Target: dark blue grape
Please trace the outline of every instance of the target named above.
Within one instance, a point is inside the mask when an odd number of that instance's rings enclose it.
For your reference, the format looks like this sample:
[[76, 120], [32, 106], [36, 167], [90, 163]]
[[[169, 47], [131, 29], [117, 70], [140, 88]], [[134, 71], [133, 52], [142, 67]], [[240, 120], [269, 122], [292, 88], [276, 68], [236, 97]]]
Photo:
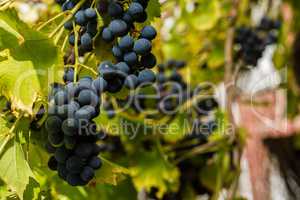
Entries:
[[79, 94], [78, 98], [78, 102], [81, 106], [88, 105], [94, 106], [94, 107], [99, 104], [99, 99], [97, 95], [91, 90], [85, 89], [86, 90], [82, 90]]
[[94, 80], [92, 84], [95, 90], [96, 90], [98, 95], [99, 95], [106, 90], [107, 85], [107, 81], [101, 77], [98, 77], [98, 78]]
[[73, 33], [69, 35], [69, 44], [73, 46], [75, 45], [75, 35]]
[[133, 66], [137, 63], [138, 59], [137, 54], [134, 52], [128, 52], [130, 53], [126, 53], [124, 56], [124, 60], [128, 65]]
[[88, 164], [90, 167], [96, 170], [96, 169], [100, 169], [102, 165], [102, 162], [100, 158], [96, 156], [94, 156], [89, 160]]
[[132, 25], [134, 21], [132, 17], [129, 13], [127, 13], [127, 12], [123, 14], [122, 20], [126, 22], [128, 26], [131, 26]]
[[128, 65], [124, 62], [120, 62], [115, 65], [116, 69], [122, 72], [124, 74], [122, 75], [127, 75], [130, 71], [130, 69]]
[[122, 51], [128, 51], [132, 49], [134, 44], [134, 40], [131, 36], [127, 35], [123, 37], [122, 37], [119, 42], [119, 47], [120, 47]]
[[84, 33], [81, 37], [81, 45], [84, 47], [90, 47], [92, 44], [92, 37], [88, 34], [90, 33]]
[[87, 19], [86, 18], [83, 10], [79, 10], [75, 15], [75, 23], [81, 26], [83, 26], [87, 23]]
[[140, 70], [138, 77], [139, 84], [146, 83], [150, 83], [155, 82], [156, 78], [156, 77], [153, 71], [148, 69], [146, 69], [141, 71]]
[[133, 0], [133, 2], [135, 2], [140, 3], [143, 7], [145, 10], [147, 8], [149, 0]]
[[55, 116], [51, 116], [49, 117], [48, 117], [46, 121], [46, 125], [45, 125], [48, 132], [54, 132], [58, 130], [60, 130], [62, 124], [62, 120], [59, 117]]
[[58, 150], [56, 150], [54, 155], [56, 160], [60, 163], [65, 163], [71, 152], [63, 146], [58, 148], [56, 149]]
[[154, 27], [150, 25], [146, 26], [141, 30], [141, 32], [140, 37], [143, 38], [150, 40], [152, 40], [156, 37], [157, 33]]
[[75, 3], [71, 1], [66, 1], [62, 6], [62, 10], [65, 11], [73, 9], [75, 7]]
[[73, 30], [73, 22], [74, 21], [70, 20], [68, 21], [64, 24], [64, 28], [68, 30]]
[[82, 170], [84, 166], [84, 163], [81, 158], [80, 158], [76, 156], [72, 156], [68, 158], [66, 162], [66, 166], [67, 170], [71, 173], [80, 173]]
[[93, 168], [89, 167], [85, 167], [81, 173], [80, 176], [83, 181], [88, 182], [94, 178], [95, 174]]
[[113, 45], [112, 51], [113, 55], [117, 58], [122, 58], [123, 56], [122, 49], [121, 51], [120, 47], [115, 45], [114, 47]]
[[136, 19], [141, 16], [141, 15], [144, 11], [144, 10], [143, 6], [140, 3], [134, 2], [130, 4], [127, 12], [135, 19]]
[[93, 19], [97, 17], [97, 15], [96, 11], [92, 8], [87, 8], [84, 12], [86, 18], [91, 19]]
[[115, 93], [119, 92], [122, 88], [123, 86], [123, 82], [118, 78], [113, 78], [115, 79], [110, 79], [108, 83], [107, 90], [107, 91], [111, 93]]
[[142, 38], [143, 39], [137, 39], [139, 40], [135, 41], [133, 49], [136, 53], [140, 55], [144, 55], [150, 53], [152, 46], [150, 41], [146, 39]]
[[64, 71], [63, 79], [65, 83], [73, 82], [74, 80], [74, 69], [69, 67], [70, 68], [66, 68]]
[[114, 36], [112, 32], [109, 28], [104, 28], [102, 32], [102, 39], [107, 42], [112, 42], [114, 40]]
[[81, 179], [79, 175], [80, 174], [76, 174], [70, 173], [68, 174], [66, 179], [69, 185], [74, 186], [81, 186], [86, 184], [86, 182]]
[[68, 94], [64, 91], [59, 91], [55, 94], [54, 98], [55, 104], [58, 105], [62, 105], [67, 103], [68, 101]]
[[92, 119], [92, 118], [95, 114], [96, 112], [94, 107], [92, 106], [86, 105], [88, 106], [83, 106], [83, 107], [76, 111], [75, 115], [75, 119], [80, 120], [88, 120]]
[[134, 20], [139, 23], [143, 23], [147, 20], [148, 16], [146, 12], [144, 10], [144, 13], [143, 11], [139, 17]]
[[118, 18], [122, 16], [123, 12], [123, 10], [121, 5], [115, 2], [111, 1], [108, 6], [108, 13], [111, 17]]
[[149, 68], [153, 68], [156, 64], [157, 60], [156, 62], [156, 57], [151, 53], [146, 55], [145, 55], [141, 57], [141, 65], [144, 67]]
[[56, 3], [60, 5], [63, 5], [61, 4], [65, 3], [66, 0], [55, 0]]
[[58, 176], [64, 180], [66, 180], [67, 179], [68, 171], [65, 166], [65, 164], [59, 163], [57, 167], [58, 175]]
[[172, 81], [179, 83], [182, 81], [182, 77], [177, 70], [173, 70], [171, 74], [170, 79]]
[[122, 36], [126, 34], [127, 32], [127, 27], [128, 29], [126, 22], [122, 21], [124, 20], [117, 19], [112, 21], [111, 21], [108, 27], [110, 31], [111, 31], [114, 36]]
[[132, 74], [128, 76], [127, 76], [124, 83], [124, 86], [129, 89], [135, 89], [137, 87], [138, 83], [138, 77], [136, 75]]
[[50, 158], [48, 162], [48, 165], [49, 169], [54, 171], [57, 170], [58, 164], [58, 163], [54, 156], [50, 157]]

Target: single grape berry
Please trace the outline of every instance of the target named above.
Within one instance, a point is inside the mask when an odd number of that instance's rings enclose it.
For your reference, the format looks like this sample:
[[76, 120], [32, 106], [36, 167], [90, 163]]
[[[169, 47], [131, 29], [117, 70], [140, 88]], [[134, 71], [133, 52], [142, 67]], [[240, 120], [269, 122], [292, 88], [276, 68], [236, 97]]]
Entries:
[[101, 104], [99, 103], [99, 99], [98, 96], [91, 90], [86, 89], [82, 90], [79, 94], [78, 99], [78, 103], [82, 106], [86, 105], [90, 105], [95, 107], [97, 104]]
[[86, 18], [91, 19], [93, 19], [97, 17], [97, 15], [96, 11], [92, 8], [87, 8], [84, 12]]
[[87, 121], [91, 120], [93, 116], [94, 116], [96, 112], [94, 107], [89, 105], [87, 105], [80, 108], [80, 109], [76, 111], [75, 115], [75, 119], [80, 120], [79, 123], [80, 125], [81, 121], [87, 120], [85, 121]]
[[117, 19], [112, 21], [111, 21], [108, 27], [110, 31], [111, 31], [114, 36], [122, 36], [126, 34], [127, 32], [127, 27], [128, 29], [126, 22], [122, 21], [124, 20]]
[[126, 53], [124, 56], [124, 60], [128, 65], [133, 66], [137, 63], [138, 59], [137, 54], [134, 52], [128, 52], [130, 53]]
[[48, 132], [58, 132], [56, 131], [60, 130], [62, 124], [62, 120], [59, 117], [55, 116], [51, 116], [49, 117], [48, 117], [46, 121], [46, 125], [45, 125]]
[[127, 12], [135, 19], [136, 19], [141, 16], [141, 15], [144, 11], [144, 10], [143, 6], [140, 3], [134, 2], [130, 4]]
[[92, 44], [92, 38], [89, 33], [84, 33], [81, 37], [81, 45], [85, 48], [90, 47]]
[[128, 65], [124, 62], [120, 62], [115, 65], [116, 69], [120, 71], [120, 73], [121, 71], [123, 75], [127, 75], [130, 71], [130, 69]]
[[132, 49], [134, 44], [134, 40], [131, 36], [127, 35], [123, 37], [122, 37], [119, 42], [119, 47], [120, 47], [122, 51], [128, 51]]
[[139, 84], [146, 83], [150, 83], [155, 82], [156, 78], [156, 77], [153, 71], [148, 69], [146, 69], [141, 71], [140, 70], [138, 77]]
[[66, 149], [71, 150], [73, 150], [75, 147], [77, 143], [77, 138], [73, 136], [70, 136], [64, 135], [64, 144], [66, 148]]
[[145, 11], [141, 13], [139, 17], [134, 20], [139, 23], [144, 23], [147, 19], [148, 18], [147, 11], [146, 13]]
[[63, 141], [64, 143], [63, 138], [63, 133], [59, 132], [50, 132], [52, 133], [48, 133], [48, 140], [50, 144], [54, 147], [60, 147], [64, 144]]
[[53, 170], [53, 171], [57, 170], [58, 164], [58, 163], [54, 156], [50, 157], [50, 158], [48, 162], [48, 165], [49, 169]]
[[102, 32], [102, 39], [107, 42], [111, 42], [115, 39], [114, 38], [112, 31], [108, 28], [104, 28]]
[[141, 57], [141, 65], [144, 67], [149, 68], [153, 68], [156, 64], [157, 60], [156, 62], [156, 57], [151, 53], [146, 55], [145, 55]]
[[140, 55], [144, 55], [150, 53], [152, 46], [150, 41], [146, 39], [142, 38], [143, 39], [137, 39], [139, 40], [135, 41], [133, 49], [134, 51], [135, 52]]
[[121, 51], [120, 47], [115, 45], [114, 47], [113, 45], [112, 51], [113, 55], [117, 58], [122, 58], [123, 56], [122, 49]]
[[93, 168], [89, 167], [85, 167], [81, 173], [80, 176], [83, 181], [88, 182], [94, 178], [95, 174]]
[[107, 85], [107, 81], [104, 79], [102, 78], [104, 77], [99, 77], [93, 81], [92, 85], [96, 91], [98, 95], [99, 95], [106, 90]]
[[141, 30], [141, 32], [140, 37], [143, 38], [150, 40], [152, 40], [156, 37], [157, 33], [154, 27], [150, 25], [146, 26]]
[[81, 179], [79, 174], [69, 173], [67, 176], [66, 181], [67, 179], [68, 184], [70, 184], [72, 186], [81, 186], [86, 184], [86, 182]]
[[96, 169], [94, 170], [101, 168], [102, 164], [102, 162], [100, 158], [96, 156], [94, 156], [89, 160], [88, 164], [91, 168]]
[[110, 79], [108, 83], [107, 90], [108, 92], [112, 93], [116, 93], [120, 91], [122, 89], [123, 85], [123, 81], [122, 81], [118, 78], [113, 78], [115, 79]]
[[137, 87], [138, 83], [138, 77], [136, 75], [132, 74], [128, 76], [127, 76], [124, 83], [124, 86], [129, 89], [135, 89]]
[[70, 154], [70, 151], [68, 150], [63, 146], [58, 148], [56, 149], [58, 150], [56, 150], [54, 155], [56, 160], [60, 163], [65, 163]]
[[76, 24], [81, 25], [79, 26], [84, 26], [86, 24], [87, 20], [86, 18], [83, 10], [81, 10], [77, 11], [77, 12], [74, 17], [75, 17], [75, 20]]
[[73, 30], [73, 22], [74, 21], [70, 20], [68, 21], [64, 24], [64, 28], [68, 30]]
[[55, 94], [54, 98], [55, 104], [58, 105], [62, 105], [67, 103], [68, 99], [68, 94], [64, 91], [59, 91]]
[[58, 176], [64, 180], [66, 180], [67, 179], [68, 171], [65, 166], [66, 165], [62, 163], [58, 163], [57, 169], [58, 173]]
[[111, 1], [108, 6], [108, 14], [112, 17], [117, 18], [121, 17], [123, 13], [123, 9], [122, 9], [121, 5], [116, 2]]

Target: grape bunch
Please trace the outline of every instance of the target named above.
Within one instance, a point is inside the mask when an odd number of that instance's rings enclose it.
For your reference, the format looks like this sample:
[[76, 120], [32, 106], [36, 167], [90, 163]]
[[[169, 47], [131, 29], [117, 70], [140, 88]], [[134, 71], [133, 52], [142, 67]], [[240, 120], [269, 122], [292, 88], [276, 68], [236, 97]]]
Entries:
[[72, 186], [85, 185], [95, 176], [95, 170], [100, 168], [102, 164], [101, 160], [98, 155], [102, 149], [96, 144], [102, 136], [102, 132], [98, 132], [96, 124], [91, 120], [100, 114], [101, 94], [106, 87], [98, 83], [98, 79], [94, 80], [89, 77], [83, 77], [76, 83], [72, 82], [73, 78], [68, 73], [72, 72], [73, 68], [69, 68], [65, 73], [64, 78], [66, 85], [57, 84], [53, 85], [53, 89], [49, 97], [50, 103], [48, 110], [48, 117], [45, 124], [48, 134], [48, 141], [46, 146], [49, 153], [53, 154], [49, 160], [48, 165], [50, 169], [58, 171], [58, 175]]
[[278, 39], [278, 31], [280, 28], [280, 21], [274, 21], [266, 17], [264, 17], [261, 21], [259, 25], [255, 27], [239, 27], [236, 31], [235, 43], [238, 45], [238, 54], [244, 62], [246, 64], [252, 66], [256, 66], [258, 61], [262, 56], [264, 51], [267, 46], [276, 43]]
[[103, 40], [108, 42], [112, 42], [115, 38], [127, 35], [127, 34], [131, 31], [129, 30], [134, 28], [134, 22], [141, 23], [145, 22], [147, 20], [147, 16], [146, 9], [148, 5], [148, 0], [133, 0], [129, 5], [127, 10], [125, 11], [124, 7], [125, 4], [120, 1], [116, 1], [112, 0], [111, 2], [110, 0], [108, 4], [101, 3], [98, 4], [103, 6], [97, 10], [102, 13], [107, 12], [109, 16], [112, 20], [110, 22], [107, 27], [104, 28], [102, 32], [102, 36]]
[[[82, 55], [87, 52], [91, 51], [93, 48], [93, 40], [96, 35], [98, 32], [97, 14], [96, 10], [92, 7], [92, 0], [86, 0], [80, 8], [75, 14], [73, 18], [68, 21], [64, 24], [64, 28], [69, 31], [70, 31], [69, 40], [69, 45], [74, 46], [76, 41], [75, 40], [75, 32], [73, 31], [77, 31], [78, 37], [78, 42], [77, 40], [79, 54]], [[72, 10], [76, 5], [79, 1], [77, 0], [56, 0], [56, 2], [60, 5], [61, 5], [63, 11]], [[78, 25], [80, 27], [78, 30], [74, 30], [74, 25]]]

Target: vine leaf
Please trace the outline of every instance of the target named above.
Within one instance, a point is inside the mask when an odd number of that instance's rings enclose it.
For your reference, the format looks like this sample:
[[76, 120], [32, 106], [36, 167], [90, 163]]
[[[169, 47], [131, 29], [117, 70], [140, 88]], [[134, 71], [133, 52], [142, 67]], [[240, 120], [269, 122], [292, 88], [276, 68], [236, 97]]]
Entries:
[[150, 152], [141, 152], [137, 153], [134, 157], [135, 166], [130, 168], [132, 179], [133, 177], [133, 182], [137, 190], [140, 191], [145, 188], [149, 193], [151, 189], [153, 187], [158, 188], [157, 197], [162, 198], [165, 193], [169, 190], [174, 191], [178, 188], [179, 184], [179, 172], [177, 168], [167, 161], [163, 157], [157, 150]]
[[158, 0], [150, 0], [147, 7], [146, 11], [148, 16], [148, 21], [153, 21], [155, 17], [160, 17], [161, 15], [161, 6]]
[[104, 158], [101, 158], [103, 162], [103, 166], [98, 170], [96, 171], [95, 180], [96, 183], [104, 183], [108, 184], [117, 185], [120, 181], [124, 180], [129, 173], [129, 170], [125, 168], [113, 163], [109, 161]]
[[0, 93], [12, 101], [12, 107], [25, 111], [31, 114], [33, 102], [35, 101], [37, 96], [47, 96], [48, 88], [48, 81], [54, 82], [59, 80], [58, 67], [63, 67], [63, 60], [57, 48], [50, 39], [41, 33], [34, 30], [29, 27], [18, 18], [15, 10], [11, 9], [1, 12], [0, 19], [0, 23], [5, 23], [11, 25], [11, 26], [15, 32], [22, 33], [24, 40], [20, 46], [18, 37], [14, 34], [0, 26], [0, 51], [1, 49], [0, 55], [4, 58], [0, 63]]
[[34, 176], [24, 156], [24, 153], [21, 145], [15, 140], [11, 140], [7, 147], [6, 151], [3, 154], [0, 159], [0, 176], [3, 181], [7, 184], [9, 188], [10, 188], [17, 193], [16, 194], [22, 199], [23, 198], [23, 194], [26, 189], [26, 188], [30, 181]]
[[220, 5], [219, 1], [217, 0], [200, 0], [195, 10], [195, 13], [191, 13], [191, 15], [189, 18], [191, 23], [194, 28], [200, 31], [205, 31], [210, 29], [214, 27], [217, 23], [221, 16]]
[[0, 12], [0, 28], [3, 29], [16, 37], [18, 40], [19, 45], [21, 45], [25, 40], [24, 36], [21, 34], [18, 28], [19, 26], [19, 21], [14, 19], [17, 19], [17, 14], [11, 10], [7, 10], [6, 12]]

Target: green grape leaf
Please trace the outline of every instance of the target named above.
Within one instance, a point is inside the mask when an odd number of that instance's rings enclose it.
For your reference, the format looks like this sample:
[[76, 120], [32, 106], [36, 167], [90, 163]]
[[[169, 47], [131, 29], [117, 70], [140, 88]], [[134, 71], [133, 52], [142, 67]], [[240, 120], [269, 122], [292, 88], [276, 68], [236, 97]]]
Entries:
[[153, 186], [154, 187], [158, 188], [157, 196], [160, 198], [169, 190], [174, 191], [178, 188], [179, 180], [179, 172], [177, 168], [166, 160], [159, 152], [156, 150], [149, 152], [142, 152], [136, 153], [136, 155], [132, 158], [135, 165], [133, 165], [130, 169], [133, 182], [137, 190], [140, 191], [144, 189], [149, 192]]
[[220, 4], [218, 0], [201, 0], [197, 2], [198, 4], [194, 12], [191, 13], [189, 17], [191, 24], [194, 28], [200, 31], [205, 31], [210, 29], [214, 27], [217, 23], [221, 16], [221, 11]]
[[117, 185], [120, 181], [124, 180], [129, 173], [129, 170], [125, 168], [113, 163], [109, 161], [104, 158], [101, 158], [103, 162], [103, 166], [98, 171], [97, 169], [94, 182], [99, 183], [104, 183], [113, 185]]
[[4, 21], [12, 27], [19, 33], [22, 33], [24, 40], [21, 45], [18, 41], [20, 39], [13, 34], [0, 26], [0, 37], [1, 39], [0, 54], [4, 59], [0, 63], [0, 93], [12, 101], [12, 107], [19, 109], [32, 114], [32, 106], [37, 97], [46, 97], [48, 90], [48, 81], [59, 81], [58, 66], [63, 67], [63, 60], [57, 48], [49, 38], [41, 33], [32, 29], [25, 24], [18, 18], [15, 10], [10, 9], [5, 11], [1, 12], [0, 21]]
[[164, 139], [169, 142], [176, 142], [185, 137], [188, 132], [191, 128], [187, 119], [187, 114], [185, 113], [181, 113], [176, 116], [176, 118], [167, 126], [170, 128], [168, 128], [166, 133], [164, 133]]
[[[23, 30], [19, 28], [19, 20], [14, 20], [17, 19], [17, 13], [12, 11], [13, 10], [8, 10], [4, 12], [0, 12], [0, 29], [3, 29], [14, 36], [16, 38], [17, 38], [19, 44], [22, 44], [25, 40], [24, 36], [21, 34], [21, 30]], [[1, 47], [1, 46], [6, 39], [7, 42], [7, 38], [0, 37], [0, 49]]]
[[213, 69], [220, 67], [224, 64], [225, 60], [224, 49], [223, 45], [216, 45], [213, 49], [208, 56], [208, 58], [207, 63], [210, 68]]
[[9, 144], [7, 145], [6, 150], [1, 156], [0, 159], [0, 178], [7, 184], [9, 188], [15, 192], [22, 200], [24, 191], [29, 187], [33, 187], [30, 182], [31, 182], [34, 176], [24, 156], [24, 153], [21, 144], [19, 143], [15, 140], [11, 140]]
[[147, 20], [151, 22], [152, 21], [157, 17], [160, 17], [161, 15], [161, 6], [159, 2], [159, 0], [150, 0], [148, 4], [148, 6], [146, 10], [148, 17], [148, 19]]

